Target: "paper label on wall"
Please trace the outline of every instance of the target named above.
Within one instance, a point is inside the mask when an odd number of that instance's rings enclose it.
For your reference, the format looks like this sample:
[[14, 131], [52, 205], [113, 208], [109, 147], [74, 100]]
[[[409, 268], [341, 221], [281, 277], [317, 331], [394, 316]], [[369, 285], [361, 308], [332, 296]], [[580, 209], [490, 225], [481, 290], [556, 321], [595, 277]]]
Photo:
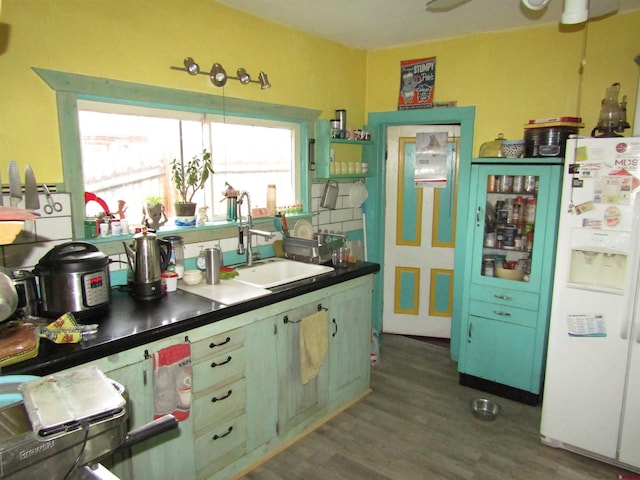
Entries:
[[414, 179], [416, 187], [429, 187], [446, 188], [447, 184], [448, 164], [448, 136], [447, 132], [416, 133], [415, 173]]
[[567, 324], [569, 336], [594, 337], [606, 337], [606, 326], [604, 316], [599, 314], [593, 315], [567, 315]]

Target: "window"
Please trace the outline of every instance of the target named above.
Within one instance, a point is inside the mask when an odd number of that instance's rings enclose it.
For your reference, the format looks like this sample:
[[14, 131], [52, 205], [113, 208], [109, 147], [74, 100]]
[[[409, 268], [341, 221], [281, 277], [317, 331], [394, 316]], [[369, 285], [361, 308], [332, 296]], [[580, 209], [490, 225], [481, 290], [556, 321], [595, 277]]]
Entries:
[[[79, 121], [79, 106], [84, 100], [111, 107], [118, 106], [120, 114], [127, 108], [136, 107], [171, 111], [174, 117], [184, 121], [197, 120], [201, 125], [203, 115], [225, 125], [237, 124], [263, 128], [284, 128], [289, 130], [293, 136], [292, 144], [293, 156], [291, 175], [291, 190], [294, 200], [300, 200], [307, 210], [310, 199], [310, 180], [308, 168], [308, 143], [309, 137], [321, 112], [317, 110], [226, 97], [218, 95], [180, 90], [62, 72], [37, 68], [32, 68], [56, 93], [64, 180], [61, 186], [63, 190], [71, 193], [74, 238], [84, 238], [84, 221], [86, 214], [84, 179], [82, 173], [82, 145]], [[246, 187], [231, 184], [236, 188], [249, 190], [263, 185], [264, 194], [253, 194], [256, 203], [266, 202], [266, 178], [264, 174], [258, 174], [259, 183]], [[219, 188], [213, 183], [207, 205], [219, 204]], [[284, 193], [287, 189], [284, 185], [278, 192], [278, 203], [285, 202]], [[214, 181], [222, 178], [214, 163]], [[224, 93], [224, 89], [217, 89], [214, 93]], [[91, 149], [107, 148], [99, 145]], [[259, 150], [260, 145], [250, 143]], [[242, 144], [248, 143], [243, 136]], [[218, 146], [211, 142], [212, 149]]]
[[[266, 207], [266, 185], [275, 183], [279, 205], [290, 205], [301, 203], [296, 161], [299, 129], [294, 123], [204, 114], [190, 114], [168, 110], [125, 106], [84, 101], [79, 103], [79, 125], [82, 153], [83, 181], [85, 190], [95, 194], [114, 210], [120, 200], [126, 200], [128, 215], [135, 223], [141, 219], [144, 200], [150, 197], [159, 198], [166, 208], [167, 215], [172, 218], [175, 193], [170, 177], [172, 160], [181, 156], [186, 160], [207, 150], [211, 152], [214, 174], [202, 192], [198, 192], [194, 199], [200, 207], [207, 205], [209, 218], [213, 220], [224, 220], [227, 214], [224, 193], [228, 184], [239, 191], [246, 190], [251, 194], [252, 207]], [[101, 207], [97, 204], [88, 204], [87, 215], [99, 214]]]

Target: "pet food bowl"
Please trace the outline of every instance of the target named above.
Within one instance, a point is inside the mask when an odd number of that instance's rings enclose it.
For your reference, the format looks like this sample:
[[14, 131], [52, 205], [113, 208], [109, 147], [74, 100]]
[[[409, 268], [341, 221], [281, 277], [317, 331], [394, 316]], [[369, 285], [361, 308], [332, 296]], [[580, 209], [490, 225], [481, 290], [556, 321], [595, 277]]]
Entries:
[[497, 403], [485, 398], [479, 398], [473, 400], [471, 406], [474, 417], [480, 420], [485, 421], [493, 421], [496, 419], [499, 412], [499, 406]]

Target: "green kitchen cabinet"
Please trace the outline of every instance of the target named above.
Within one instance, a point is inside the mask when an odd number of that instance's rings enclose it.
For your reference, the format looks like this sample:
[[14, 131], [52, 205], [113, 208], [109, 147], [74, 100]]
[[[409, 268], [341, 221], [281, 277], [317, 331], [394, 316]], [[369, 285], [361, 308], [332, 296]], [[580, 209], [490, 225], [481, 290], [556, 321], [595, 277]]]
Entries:
[[492, 392], [527, 403], [538, 403], [542, 389], [551, 298], [562, 168], [562, 159], [554, 157], [525, 159], [483, 158], [475, 159], [472, 165], [470, 183], [459, 187], [469, 189], [469, 213], [465, 223], [466, 237], [463, 288], [454, 300], [461, 302], [460, 353], [458, 367], [461, 384]]
[[[128, 398], [129, 428], [136, 428], [153, 420], [154, 402], [152, 354], [163, 348], [187, 341], [191, 342], [192, 390], [190, 415], [178, 428], [152, 438], [103, 462], [121, 479], [172, 479], [179, 478], [220, 480], [233, 477], [283, 448], [369, 392], [369, 335], [371, 324], [371, 298], [373, 275], [368, 275], [253, 310], [91, 362], [109, 377], [125, 386]], [[326, 313], [327, 354], [316, 378], [303, 385], [300, 375], [300, 320], [320, 310]]]
[[371, 309], [362, 307], [371, 305], [373, 285], [366, 283], [341, 292], [332, 297], [329, 308], [329, 370], [329, 398], [331, 403], [340, 403], [366, 390], [369, 384], [370, 361]]
[[278, 345], [279, 409], [278, 428], [280, 432], [285, 433], [300, 425], [304, 425], [326, 407], [328, 403], [328, 393], [329, 371], [326, 358], [319, 370], [316, 377], [303, 384], [301, 377], [301, 350], [300, 346], [301, 320], [327, 307], [327, 299], [319, 299], [303, 305], [297, 306], [278, 315]]
[[[192, 427], [193, 429], [192, 416], [185, 421], [180, 422], [178, 428], [153, 437], [132, 447], [130, 451], [119, 452], [112, 458], [103, 463], [119, 478], [127, 479], [164, 478], [177, 478], [181, 475], [191, 478], [195, 478], [193, 467], [193, 453], [190, 447], [193, 443]], [[184, 337], [178, 336], [162, 340], [146, 346], [136, 348], [107, 357], [91, 363], [98, 366], [107, 377], [123, 385], [126, 390], [128, 421], [128, 429], [132, 430], [152, 421], [154, 417], [153, 386], [153, 360], [149, 357], [150, 353], [166, 346], [184, 341]]]

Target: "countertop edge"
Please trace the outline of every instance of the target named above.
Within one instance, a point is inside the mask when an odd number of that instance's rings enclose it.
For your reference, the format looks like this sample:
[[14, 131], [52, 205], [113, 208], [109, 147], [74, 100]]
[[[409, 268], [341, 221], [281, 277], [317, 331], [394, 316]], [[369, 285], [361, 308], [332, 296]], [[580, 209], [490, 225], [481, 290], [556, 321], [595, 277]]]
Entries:
[[[359, 262], [346, 269], [339, 269], [329, 274], [322, 275], [310, 280], [303, 280], [274, 289], [271, 294], [234, 305], [222, 308], [215, 308], [216, 303], [211, 300], [212, 310], [170, 323], [151, 327], [143, 331], [117, 338], [102, 343], [82, 347], [78, 345], [46, 345], [47, 340], [41, 340], [41, 353], [36, 358], [0, 368], [0, 375], [9, 375], [28, 374], [42, 376], [90, 362], [134, 348], [138, 347], [209, 324], [227, 319], [257, 309], [367, 275], [380, 272], [380, 264], [365, 262]], [[203, 297], [187, 292], [181, 292], [184, 297], [193, 296], [195, 300], [202, 301]], [[49, 347], [49, 353], [42, 351], [43, 346]], [[55, 353], [51, 354], [52, 349]]]

